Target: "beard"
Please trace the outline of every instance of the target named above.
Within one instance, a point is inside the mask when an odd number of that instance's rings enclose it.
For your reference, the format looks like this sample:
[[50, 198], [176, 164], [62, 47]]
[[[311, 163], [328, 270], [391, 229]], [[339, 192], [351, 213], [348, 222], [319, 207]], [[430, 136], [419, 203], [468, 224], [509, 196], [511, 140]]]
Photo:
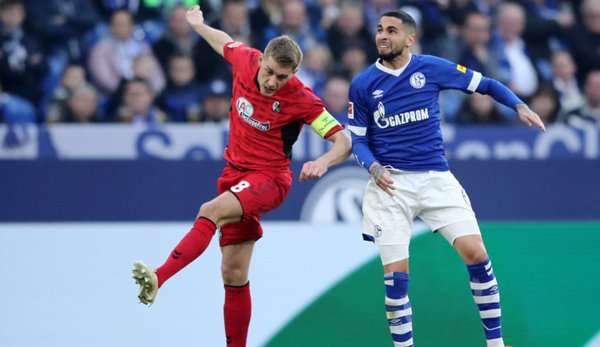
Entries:
[[398, 50], [390, 50], [390, 52], [386, 53], [380, 53], [378, 50], [378, 54], [379, 58], [383, 60], [388, 62], [392, 62], [392, 61], [403, 53], [403, 48], [402, 48]]

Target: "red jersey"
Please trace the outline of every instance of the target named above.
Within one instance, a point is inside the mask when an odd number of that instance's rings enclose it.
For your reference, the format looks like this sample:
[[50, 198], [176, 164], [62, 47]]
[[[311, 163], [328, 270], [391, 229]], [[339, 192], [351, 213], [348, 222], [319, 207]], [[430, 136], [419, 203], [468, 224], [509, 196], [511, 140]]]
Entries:
[[[224, 158], [234, 166], [247, 169], [267, 169], [274, 170], [289, 169], [292, 147], [297, 139], [303, 124], [311, 124], [324, 113], [328, 114], [322, 101], [294, 75], [280, 90], [271, 96], [261, 95], [256, 79], [259, 68], [259, 58], [263, 53], [239, 42], [230, 42], [224, 46], [224, 57], [232, 65], [233, 73], [232, 100], [231, 98], [229, 143], [225, 150]], [[327, 138], [342, 128], [339, 123], [333, 124], [329, 122], [323, 137]]]

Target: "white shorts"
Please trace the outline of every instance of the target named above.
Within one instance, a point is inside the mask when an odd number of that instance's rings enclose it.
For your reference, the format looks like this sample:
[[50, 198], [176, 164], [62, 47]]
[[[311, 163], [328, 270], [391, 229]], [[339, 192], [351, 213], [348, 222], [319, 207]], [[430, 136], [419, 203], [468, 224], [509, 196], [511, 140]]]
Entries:
[[395, 188], [392, 197], [377, 186], [373, 180], [369, 180], [363, 200], [363, 238], [376, 244], [379, 248], [382, 261], [384, 265], [408, 258], [413, 221], [417, 216], [434, 231], [439, 231], [452, 246], [456, 238], [466, 235], [480, 234], [475, 214], [471, 207], [470, 201], [468, 196], [458, 181], [450, 171], [408, 172], [394, 170], [392, 176]]

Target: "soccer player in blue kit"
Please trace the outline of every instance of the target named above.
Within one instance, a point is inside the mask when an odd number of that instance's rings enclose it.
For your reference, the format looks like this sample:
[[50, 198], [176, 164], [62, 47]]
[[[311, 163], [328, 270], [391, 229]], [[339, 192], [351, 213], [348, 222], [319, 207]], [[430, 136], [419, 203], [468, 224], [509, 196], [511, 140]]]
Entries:
[[546, 130], [539, 116], [504, 85], [477, 72], [434, 56], [412, 54], [410, 49], [415, 41], [416, 24], [412, 17], [403, 11], [392, 11], [382, 15], [379, 21], [375, 38], [379, 59], [355, 78], [350, 86], [348, 115], [354, 153], [360, 164], [368, 170], [371, 176], [363, 200], [363, 239], [374, 242], [378, 248], [384, 269], [385, 307], [394, 347], [413, 347], [411, 306], [408, 295], [408, 268], [409, 246], [413, 219], [418, 216], [434, 231], [439, 232], [456, 250], [467, 266], [473, 298], [478, 307], [488, 347], [505, 347], [502, 335], [500, 301], [498, 286], [469, 198], [457, 179], [450, 172], [444, 155], [438, 99], [440, 90], [459, 89], [469, 93], [476, 92], [489, 95], [499, 102], [516, 110], [519, 119], [528, 125]]

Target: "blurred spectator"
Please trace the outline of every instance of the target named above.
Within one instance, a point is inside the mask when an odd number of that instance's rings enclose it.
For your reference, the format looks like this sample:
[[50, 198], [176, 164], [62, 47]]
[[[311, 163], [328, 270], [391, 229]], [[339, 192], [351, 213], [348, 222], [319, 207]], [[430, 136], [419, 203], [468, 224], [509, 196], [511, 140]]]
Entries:
[[[254, 39], [251, 34], [247, 8], [244, 0], [225, 0], [221, 12], [220, 19], [212, 23], [211, 26], [217, 29], [222, 30], [229, 34], [234, 40], [243, 42], [252, 46]], [[219, 54], [215, 52], [205, 40], [200, 39], [193, 53], [194, 61], [196, 68], [196, 77], [199, 82], [206, 82], [218, 78], [224, 78], [231, 79], [230, 66]]]
[[502, 78], [515, 93], [524, 98], [529, 98], [534, 94], [538, 87], [538, 75], [533, 61], [527, 52], [527, 48], [525, 43], [521, 36], [523, 32], [525, 24], [525, 13], [521, 6], [515, 3], [505, 3], [500, 6], [498, 16], [498, 34], [496, 38], [496, 52], [502, 65], [505, 70], [505, 76]]
[[23, 97], [35, 105], [40, 101], [42, 94], [41, 82], [47, 70], [47, 66], [39, 42], [36, 37], [25, 31], [23, 24], [25, 17], [25, 9], [22, 0], [1, 0], [0, 5], [0, 82], [4, 87], [5, 91]]
[[573, 12], [568, 2], [560, 0], [522, 0], [526, 11], [526, 27], [523, 36], [527, 43], [528, 49], [531, 55], [536, 58], [543, 76], [547, 79], [551, 79], [551, 70], [549, 60], [552, 50], [562, 48], [559, 39], [563, 36], [563, 32], [573, 26], [575, 19]]
[[119, 84], [115, 92], [110, 95], [106, 107], [106, 113], [111, 115], [122, 102], [125, 90], [125, 87], [129, 81], [136, 78], [145, 80], [152, 88], [153, 95], [158, 95], [164, 88], [166, 82], [162, 70], [154, 58], [150, 55], [144, 54], [135, 58], [133, 62], [133, 74], [130, 78], [124, 77], [120, 79]]
[[256, 47], [260, 49], [258, 41], [261, 41], [265, 34], [265, 31], [273, 25], [277, 25], [281, 23], [282, 11], [280, 0], [260, 0], [259, 5], [254, 9], [252, 11], [250, 15], [250, 23], [252, 32], [256, 33], [258, 40], [256, 43]]
[[581, 106], [583, 102], [583, 98], [576, 79], [576, 66], [570, 54], [566, 51], [558, 51], [552, 55], [553, 77], [553, 87], [558, 92], [560, 104], [562, 112], [568, 112]]
[[398, 9], [398, 0], [364, 0], [363, 3], [363, 10], [366, 18], [366, 22], [365, 26], [370, 32], [374, 38], [376, 31], [379, 21], [381, 14]]
[[133, 77], [140, 77], [146, 79], [150, 84], [155, 94], [160, 93], [164, 88], [166, 83], [164, 74], [163, 73], [158, 62], [152, 54], [143, 54], [136, 57], [133, 62]]
[[[132, 16], [133, 20], [136, 24], [135, 31], [135, 35], [146, 40], [151, 43], [156, 42], [161, 36], [165, 29], [163, 11], [166, 13], [168, 6], [161, 0], [144, 1], [136, 0], [95, 0], [100, 11], [105, 20], [110, 22], [114, 13], [118, 11], [128, 11]], [[174, 1], [169, 1], [169, 5], [175, 3]]]
[[[170, 13], [173, 7], [180, 5], [187, 8], [201, 3], [199, 0], [154, 0], [150, 1], [130, 0], [94, 0], [106, 19], [110, 19], [113, 12], [120, 10], [126, 10], [131, 13], [135, 18], [136, 22], [153, 21], [157, 22], [162, 20], [164, 18], [164, 14]], [[210, 1], [202, 3], [204, 13], [205, 11], [205, 18], [210, 18], [213, 13]]]
[[446, 13], [453, 26], [463, 26], [466, 18], [469, 14], [474, 12], [483, 14], [489, 18], [490, 17], [487, 13], [478, 10], [471, 0], [454, 0], [450, 2], [448, 8], [446, 9]]
[[600, 126], [600, 70], [592, 70], [589, 74], [586, 80], [585, 87], [584, 86], [585, 100], [583, 106], [568, 113], [566, 117], [567, 123], [571, 125], [579, 125], [588, 122]]
[[165, 113], [154, 105], [154, 100], [155, 96], [149, 82], [141, 78], [134, 78], [126, 83], [123, 102], [118, 111], [117, 119], [123, 122], [134, 123], [155, 124], [165, 122], [167, 118]]
[[276, 37], [282, 35], [287, 35], [293, 38], [298, 44], [303, 51], [310, 49], [319, 40], [324, 40], [324, 35], [321, 28], [317, 27], [311, 27], [307, 17], [306, 6], [302, 0], [287, 0], [282, 3], [282, 19], [280, 25], [274, 25], [266, 29], [261, 46], [266, 47], [267, 42]]
[[36, 117], [34, 107], [26, 100], [11, 94], [3, 92], [1, 84], [0, 86], [0, 123], [14, 124], [17, 123], [30, 123], [36, 121]]
[[346, 76], [350, 79], [354, 78], [355, 76], [367, 67], [367, 55], [363, 47], [359, 44], [350, 44], [342, 50], [340, 72]]
[[66, 54], [71, 60], [84, 58], [85, 52], [84, 53], [85, 46], [83, 42], [86, 33], [94, 27], [99, 21], [99, 17], [95, 7], [91, 0], [26, 0], [26, 5], [28, 21], [28, 26], [32, 28], [42, 39], [47, 51], [51, 54]]
[[360, 3], [346, 2], [341, 5], [340, 15], [334, 25], [327, 31], [327, 41], [328, 45], [331, 50], [335, 60], [341, 59], [343, 50], [350, 45], [357, 45], [361, 46], [368, 56], [367, 60], [371, 62], [376, 60], [376, 50], [373, 46], [374, 38], [367, 29], [365, 25], [362, 11], [362, 7]]
[[46, 122], [52, 123], [61, 121], [66, 111], [66, 101], [76, 88], [86, 83], [85, 69], [81, 65], [73, 64], [66, 67], [62, 74], [59, 86], [53, 91], [52, 96], [46, 117]]
[[198, 120], [202, 122], [218, 123], [225, 124], [228, 122], [230, 106], [230, 97], [228, 84], [221, 80], [215, 80], [208, 86], [208, 90], [202, 102], [200, 114]]
[[[104, 93], [111, 93], [115, 91], [119, 85], [119, 82], [122, 78], [129, 79], [134, 75], [133, 64], [136, 57], [143, 55], [149, 55], [154, 59], [149, 45], [144, 41], [133, 36], [133, 19], [130, 13], [123, 10], [119, 10], [114, 13], [111, 18], [110, 29], [110, 34], [99, 42], [93, 46], [89, 59], [89, 69], [93, 79]], [[154, 66], [159, 66], [157, 62]]]
[[168, 19], [168, 29], [158, 41], [153, 46], [153, 51], [159, 62], [165, 74], [168, 72], [168, 64], [171, 57], [175, 55], [192, 55], [194, 47], [197, 43], [198, 36], [194, 34], [192, 28], [187, 22], [185, 17], [186, 9], [182, 6], [177, 6], [172, 9]]
[[347, 113], [348, 109], [348, 90], [350, 84], [348, 80], [342, 77], [336, 77], [334, 76], [327, 81], [324, 93], [324, 101], [328, 110], [340, 123], [344, 124], [348, 123]]
[[338, 4], [336, 0], [319, 0], [312, 3], [312, 6], [308, 5], [308, 11], [310, 18], [310, 23], [311, 27], [319, 27], [325, 31], [329, 29], [333, 24], [339, 15], [340, 10]]
[[569, 46], [574, 59], [577, 63], [578, 68], [577, 73], [578, 79], [581, 83], [589, 71], [600, 69], [600, 0], [584, 0], [581, 6], [581, 15], [583, 19], [583, 23], [578, 23], [569, 33], [567, 42]]
[[[443, 55], [450, 60], [454, 61], [471, 69], [480, 72], [485, 76], [497, 79], [502, 79], [500, 65], [497, 54], [492, 50], [490, 42], [491, 34], [491, 20], [487, 15], [477, 12], [471, 12], [467, 16], [459, 32], [461, 34], [450, 44], [445, 47], [446, 51]], [[453, 90], [445, 90], [440, 95], [440, 103], [444, 115], [444, 119], [449, 122], [454, 122], [467, 96], [467, 95], [459, 91]]]
[[488, 96], [477, 93], [473, 93], [465, 99], [456, 119], [458, 124], [466, 124], [487, 125], [500, 124], [505, 123], [505, 120], [496, 107], [493, 99]]
[[168, 77], [168, 83], [167, 87], [159, 97], [158, 105], [168, 114], [169, 121], [176, 122], [182, 122], [199, 119], [199, 105], [201, 94], [200, 86], [195, 80], [195, 68], [190, 57], [182, 55], [176, 55], [171, 57], [169, 62]]
[[461, 29], [461, 41], [456, 60], [459, 63], [473, 70], [481, 72], [484, 76], [491, 77], [496, 79], [500, 77], [500, 69], [498, 60], [489, 47], [491, 35], [491, 22], [490, 18], [480, 13], [474, 12], [467, 15], [463, 26]]
[[49, 123], [59, 122], [76, 123], [87, 123], [96, 122], [100, 120], [98, 113], [98, 95], [96, 89], [91, 85], [87, 83], [83, 83], [73, 88], [67, 98], [62, 113], [48, 120]]
[[419, 28], [417, 35], [419, 39], [419, 45], [422, 52], [429, 54], [441, 54], [447, 45], [450, 33], [452, 28], [448, 25], [448, 19], [445, 13], [449, 4], [449, 0], [428, 0], [424, 1], [418, 0], [402, 0], [400, 9], [409, 13], [415, 20]]
[[451, 0], [446, 10], [451, 20], [458, 25], [462, 25], [464, 20], [470, 12], [475, 12], [481, 13], [491, 18], [495, 18], [500, 4], [504, 2], [503, 0]]
[[547, 84], [543, 84], [536, 92], [531, 99], [529, 103], [531, 109], [539, 115], [544, 124], [549, 124], [554, 123], [557, 119], [560, 109], [560, 105], [558, 99], [558, 95], [551, 85]]
[[221, 10], [221, 14], [217, 20], [213, 22], [212, 26], [228, 33], [235, 41], [239, 41], [254, 45], [255, 39], [252, 35], [246, 1], [242, 0], [225, 0]]
[[328, 72], [331, 66], [332, 59], [330, 51], [328, 47], [322, 44], [317, 44], [307, 51], [303, 60], [303, 63], [297, 75], [300, 80], [306, 85], [310, 87], [316, 94], [321, 95], [328, 77]]

